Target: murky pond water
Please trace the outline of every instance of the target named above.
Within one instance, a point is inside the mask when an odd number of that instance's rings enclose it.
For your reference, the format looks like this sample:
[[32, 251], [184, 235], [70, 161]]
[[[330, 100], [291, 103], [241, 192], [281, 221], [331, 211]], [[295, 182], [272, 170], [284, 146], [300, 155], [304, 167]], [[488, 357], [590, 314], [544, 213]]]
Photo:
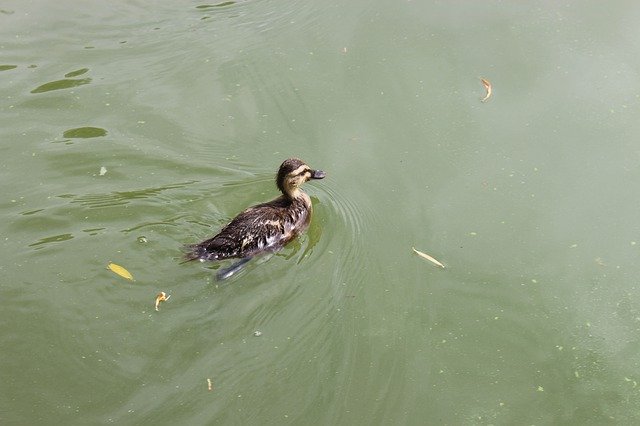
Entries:
[[[0, 10], [0, 80], [3, 271], [0, 341], [2, 345], [0, 419], [1, 424], [628, 424], [639, 422], [640, 234], [640, 148], [639, 5], [627, 1], [604, 5], [596, 2], [536, 3], [383, 1], [77, 2], [5, 1]], [[327, 178], [305, 185], [314, 203], [314, 218], [306, 235], [226, 283], [213, 280], [217, 265], [181, 263], [181, 246], [209, 237], [243, 208], [278, 195], [272, 179], [280, 162], [294, 155], [327, 172]], [[136, 280], [131, 282], [106, 269], [110, 261], [125, 267]], [[413, 253], [412, 246], [446, 264], [444, 270]], [[155, 311], [154, 299], [161, 290], [172, 296]], [[481, 77], [492, 83], [492, 95], [485, 103]]]

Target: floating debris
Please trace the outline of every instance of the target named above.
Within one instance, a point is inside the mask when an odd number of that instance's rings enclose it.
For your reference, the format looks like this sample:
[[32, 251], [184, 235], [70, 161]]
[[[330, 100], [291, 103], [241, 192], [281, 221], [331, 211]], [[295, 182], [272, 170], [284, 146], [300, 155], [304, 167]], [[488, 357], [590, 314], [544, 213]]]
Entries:
[[412, 250], [421, 257], [425, 259], [442, 268], [445, 268], [444, 264], [443, 264], [431, 256], [427, 254], [417, 250], [413, 247], [412, 246]]
[[126, 279], [133, 281], [133, 277], [131, 273], [128, 270], [121, 266], [111, 262], [108, 265], [108, 269], [120, 276]]
[[212, 380], [209, 378], [207, 378], [207, 385], [208, 391], [212, 391], [213, 389]]
[[158, 311], [159, 311], [159, 304], [164, 301], [166, 301], [172, 296], [167, 296], [165, 292], [161, 292], [156, 296], [155, 303], [155, 310]]
[[107, 172], [107, 168], [103, 166], [100, 169], [99, 174], [100, 176], [104, 176]]
[[262, 335], [262, 332], [258, 330], [254, 331], [253, 335], [256, 337], [258, 337]]
[[482, 101], [480, 102], [486, 102], [492, 94], [492, 87], [491, 83], [487, 80], [483, 78], [481, 78], [481, 81], [486, 90], [486, 94], [484, 98], [480, 100]]

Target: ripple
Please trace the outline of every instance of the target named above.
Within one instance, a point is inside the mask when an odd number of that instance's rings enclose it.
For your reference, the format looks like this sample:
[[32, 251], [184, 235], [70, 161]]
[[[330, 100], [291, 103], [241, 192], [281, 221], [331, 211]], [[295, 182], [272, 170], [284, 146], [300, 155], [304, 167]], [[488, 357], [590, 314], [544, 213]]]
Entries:
[[354, 284], [361, 283], [365, 268], [361, 267], [354, 267], [354, 265], [362, 265], [366, 260], [365, 250], [367, 242], [365, 238], [368, 232], [377, 228], [376, 224], [378, 220], [374, 211], [369, 208], [369, 203], [358, 203], [353, 196], [334, 189], [335, 185], [331, 185], [331, 181], [326, 181], [316, 186], [316, 190], [325, 193], [317, 197], [325, 201], [317, 203], [316, 212], [316, 219], [322, 222], [331, 222], [331, 230], [321, 245], [321, 249], [336, 257], [332, 268], [332, 279], [335, 285], [334, 289], [341, 292], [346, 288], [340, 284], [348, 282]]
[[108, 132], [104, 129], [96, 127], [92, 127], [84, 127], [69, 129], [63, 132], [63, 138], [92, 138], [105, 136]]
[[74, 238], [73, 234], [71, 234], [67, 233], [43, 238], [34, 243], [30, 244], [29, 247], [35, 247], [53, 243], [66, 241]]
[[179, 215], [165, 220], [159, 221], [149, 221], [141, 223], [129, 228], [122, 230], [123, 233], [127, 234], [145, 228], [162, 226], [160, 227], [173, 226], [178, 226], [179, 224], [178, 222], [184, 218], [184, 215]]
[[33, 210], [27, 211], [25, 211], [18, 214], [25, 216], [32, 215], [43, 211], [46, 209], [41, 208]]
[[169, 190], [183, 188], [195, 182], [183, 182], [185, 183], [171, 184], [154, 188], [148, 188], [131, 191], [119, 191], [108, 193], [79, 195], [71, 194], [58, 195], [62, 199], [71, 199], [71, 204], [79, 204], [85, 207], [92, 208], [99, 208], [126, 205], [134, 200], [154, 198], [163, 192]]
[[233, 5], [237, 2], [233, 1], [226, 1], [216, 4], [210, 4], [200, 5], [196, 6], [196, 9], [209, 10], [207, 9], [224, 7]]
[[95, 228], [82, 229], [82, 232], [86, 233], [89, 235], [93, 236], [98, 235], [101, 231], [105, 231], [108, 229], [104, 227], [97, 227]]

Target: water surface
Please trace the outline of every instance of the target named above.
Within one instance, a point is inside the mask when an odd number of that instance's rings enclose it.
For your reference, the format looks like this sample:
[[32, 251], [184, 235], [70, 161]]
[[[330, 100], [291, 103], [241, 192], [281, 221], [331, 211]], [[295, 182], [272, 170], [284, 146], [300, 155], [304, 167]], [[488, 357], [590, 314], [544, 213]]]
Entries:
[[[640, 60], [637, 54], [639, 7], [633, 2], [579, 2], [549, 3], [376, 1], [98, 2], [64, 2], [6, 2], [0, 11], [0, 53], [2, 218], [2, 283], [0, 423], [7, 424], [632, 424], [640, 421], [639, 396], [639, 214]], [[209, 237], [244, 207], [276, 197], [273, 175], [280, 162], [294, 155], [327, 172], [327, 179], [306, 185], [316, 210], [308, 233], [279, 253], [225, 284], [213, 280], [217, 265], [180, 263], [181, 246]], [[105, 268], [110, 261], [128, 268], [136, 280], [129, 282]], [[443, 270], [412, 253], [413, 246], [445, 263]], [[153, 304], [159, 290], [172, 296], [156, 313]], [[481, 76], [493, 84], [493, 95], [485, 104]]]

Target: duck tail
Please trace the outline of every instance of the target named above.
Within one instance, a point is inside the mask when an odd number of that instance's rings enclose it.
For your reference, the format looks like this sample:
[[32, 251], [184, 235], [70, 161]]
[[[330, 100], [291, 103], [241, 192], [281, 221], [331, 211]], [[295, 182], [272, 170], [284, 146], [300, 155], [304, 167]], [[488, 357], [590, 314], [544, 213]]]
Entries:
[[181, 264], [196, 260], [200, 260], [204, 259], [204, 254], [202, 248], [197, 244], [188, 244], [183, 246], [183, 253], [182, 260]]

